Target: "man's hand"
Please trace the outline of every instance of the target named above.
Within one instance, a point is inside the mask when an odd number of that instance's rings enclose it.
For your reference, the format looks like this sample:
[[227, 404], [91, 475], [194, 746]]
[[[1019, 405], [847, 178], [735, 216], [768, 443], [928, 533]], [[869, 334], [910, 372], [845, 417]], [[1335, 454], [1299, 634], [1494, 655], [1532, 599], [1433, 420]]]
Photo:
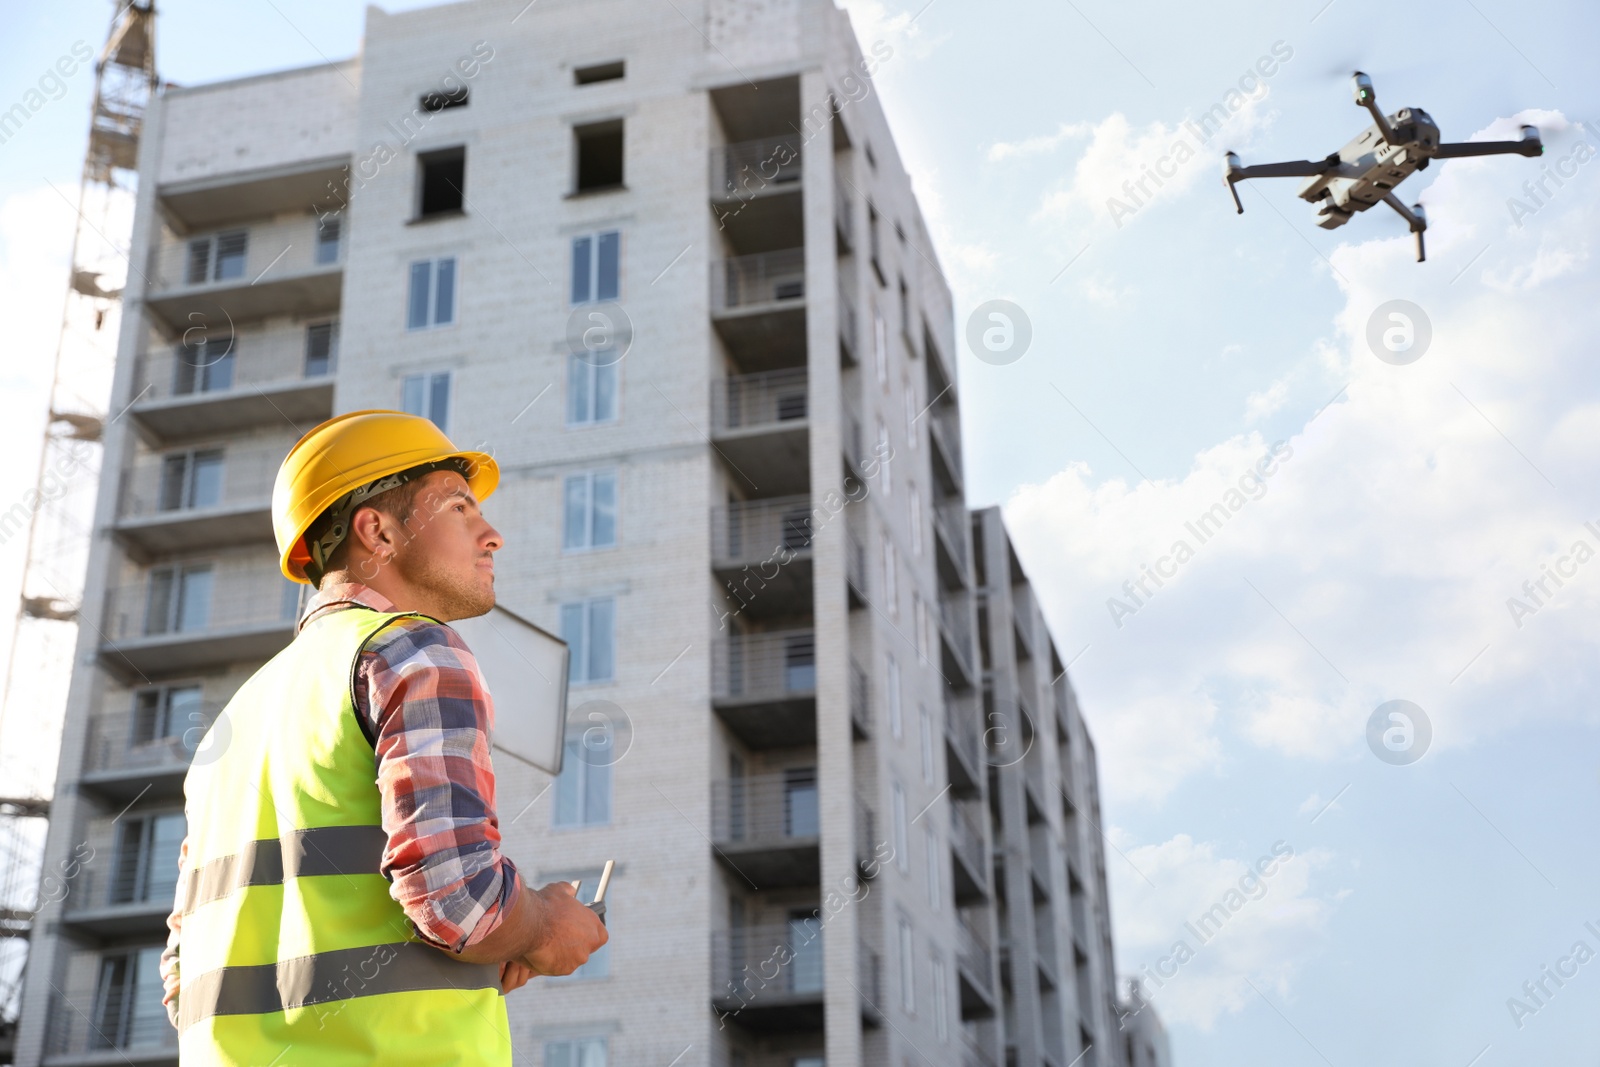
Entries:
[[536, 892], [543, 906], [543, 923], [542, 936], [536, 948], [520, 961], [538, 975], [561, 976], [570, 974], [584, 964], [592, 954], [609, 941], [606, 927], [590, 909], [576, 899], [576, 892], [570, 883], [558, 882], [544, 887]]
[[523, 986], [535, 975], [531, 967], [520, 961], [507, 961], [502, 963], [500, 973], [503, 994], [507, 994]]

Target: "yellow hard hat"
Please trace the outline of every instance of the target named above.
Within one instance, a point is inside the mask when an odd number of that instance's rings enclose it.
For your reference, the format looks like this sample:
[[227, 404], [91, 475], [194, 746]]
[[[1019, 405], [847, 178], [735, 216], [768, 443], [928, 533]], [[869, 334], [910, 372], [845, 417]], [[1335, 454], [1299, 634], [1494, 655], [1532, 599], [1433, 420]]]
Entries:
[[459, 450], [430, 419], [390, 410], [361, 410], [337, 416], [311, 429], [293, 446], [277, 473], [273, 492], [272, 515], [282, 572], [289, 580], [310, 584], [303, 568], [313, 559], [305, 540], [307, 531], [322, 514], [341, 501], [348, 507], [400, 483], [377, 486], [378, 481], [420, 466], [438, 464], [459, 468], [480, 503], [493, 493], [499, 481], [499, 469], [491, 454]]

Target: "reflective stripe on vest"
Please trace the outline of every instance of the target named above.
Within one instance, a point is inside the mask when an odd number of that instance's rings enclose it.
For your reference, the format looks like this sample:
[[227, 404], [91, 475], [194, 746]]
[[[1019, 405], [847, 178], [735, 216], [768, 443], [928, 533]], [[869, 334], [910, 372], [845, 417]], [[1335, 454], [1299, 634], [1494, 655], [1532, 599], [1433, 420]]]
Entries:
[[185, 781], [189, 849], [178, 895], [183, 916], [178, 1024], [183, 1063], [267, 1063], [289, 1046], [319, 1064], [394, 1063], [456, 1063], [510, 1066], [510, 1032], [496, 964], [468, 964], [419, 939], [379, 870], [385, 846], [373, 748], [358, 724], [351, 686], [359, 655], [370, 640], [401, 615], [353, 607], [323, 614], [240, 688], [199, 750], [217, 755], [191, 766]]

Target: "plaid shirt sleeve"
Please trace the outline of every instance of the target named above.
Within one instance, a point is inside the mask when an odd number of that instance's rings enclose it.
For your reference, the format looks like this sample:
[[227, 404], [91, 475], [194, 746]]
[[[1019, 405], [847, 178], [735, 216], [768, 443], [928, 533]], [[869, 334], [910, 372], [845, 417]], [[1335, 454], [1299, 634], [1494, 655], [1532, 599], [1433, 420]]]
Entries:
[[495, 808], [495, 780], [488, 748], [494, 708], [470, 650], [454, 630], [426, 619], [406, 618], [383, 631], [360, 657], [355, 688], [357, 707], [374, 738], [383, 827], [389, 838], [379, 871], [391, 881], [390, 895], [400, 904], [422, 938], [455, 952], [482, 940], [499, 926], [523, 884], [515, 865], [500, 852], [501, 835]]

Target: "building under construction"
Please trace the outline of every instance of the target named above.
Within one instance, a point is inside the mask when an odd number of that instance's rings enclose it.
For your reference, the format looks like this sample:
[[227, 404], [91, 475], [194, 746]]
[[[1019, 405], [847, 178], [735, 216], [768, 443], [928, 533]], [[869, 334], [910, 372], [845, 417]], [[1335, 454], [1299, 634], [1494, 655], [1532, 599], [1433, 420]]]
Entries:
[[[43, 911], [65, 899], [82, 868], [83, 849], [74, 850], [56, 866], [42, 866], [56, 767], [42, 752], [54, 756], [80, 617], [113, 362], [119, 346], [120, 300], [129, 268], [127, 233], [134, 209], [143, 118], [156, 89], [153, 4], [136, 2], [118, 5], [105, 46], [97, 56], [64, 56], [59, 62], [76, 69], [78, 59], [93, 59], [94, 84], [88, 142], [76, 200], [73, 243], [35, 488], [0, 515], [0, 544], [22, 544], [26, 562], [0, 701], [0, 1028], [0, 1062], [12, 1062], [27, 949], [51, 936], [36, 924]], [[14, 137], [31, 106], [25, 98], [0, 117], [0, 132]], [[69, 793], [76, 768], [65, 776]]]
[[492, 450], [504, 475], [488, 513], [509, 542], [496, 558], [499, 600], [573, 647], [567, 765], [557, 780], [499, 761], [503, 847], [534, 883], [589, 878], [613, 857], [608, 946], [571, 978], [536, 981], [508, 998], [517, 1062], [548, 1067], [807, 1067], [922, 1063], [954, 1067], [1159, 1067], [1153, 1008], [1124, 1030], [1116, 991], [1095, 751], [1060, 656], [998, 510], [966, 507], [952, 298], [870, 77], [896, 55], [882, 40], [863, 51], [846, 15], [826, 1], [471, 0], [392, 16], [372, 7], [358, 58], [159, 93], [144, 116], [128, 278], [109, 419], [44, 869], [83, 857], [62, 899], [42, 901], [33, 932], [16, 1059], [19, 1064], [164, 1063], [177, 1057], [156, 970], [177, 879], [185, 768], [227, 737], [227, 698], [293, 635], [301, 591], [278, 574], [268, 509], [275, 468], [300, 434], [337, 411], [397, 407], [434, 419], [462, 446]]

